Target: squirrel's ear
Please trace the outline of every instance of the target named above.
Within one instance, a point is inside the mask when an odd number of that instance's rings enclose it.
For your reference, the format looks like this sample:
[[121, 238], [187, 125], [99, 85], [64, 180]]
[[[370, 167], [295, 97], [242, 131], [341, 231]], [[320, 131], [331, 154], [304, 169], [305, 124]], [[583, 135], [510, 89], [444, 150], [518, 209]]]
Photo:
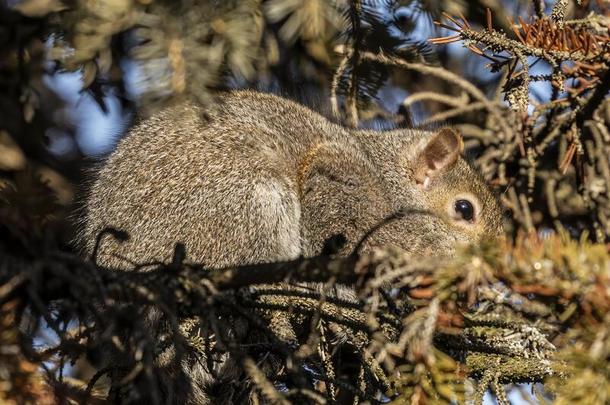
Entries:
[[443, 128], [431, 137], [426, 145], [416, 158], [415, 165], [415, 179], [418, 184], [422, 184], [424, 188], [428, 187], [430, 180], [440, 173], [451, 167], [457, 160], [463, 149], [463, 144], [462, 137], [455, 131], [449, 128]]

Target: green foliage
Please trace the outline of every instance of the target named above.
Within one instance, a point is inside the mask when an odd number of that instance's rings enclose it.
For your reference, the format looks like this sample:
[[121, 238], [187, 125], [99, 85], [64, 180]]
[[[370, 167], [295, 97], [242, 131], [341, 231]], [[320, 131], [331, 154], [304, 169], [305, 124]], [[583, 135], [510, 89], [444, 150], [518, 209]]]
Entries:
[[548, 390], [556, 394], [556, 404], [564, 404], [583, 403], [600, 404], [607, 403], [610, 399], [610, 347], [609, 328], [610, 322], [606, 313], [603, 327], [593, 327], [583, 332], [579, 331], [568, 333], [575, 342], [573, 346], [569, 345], [558, 352], [556, 357], [561, 363], [557, 367], [556, 375], [547, 381], [546, 385]]

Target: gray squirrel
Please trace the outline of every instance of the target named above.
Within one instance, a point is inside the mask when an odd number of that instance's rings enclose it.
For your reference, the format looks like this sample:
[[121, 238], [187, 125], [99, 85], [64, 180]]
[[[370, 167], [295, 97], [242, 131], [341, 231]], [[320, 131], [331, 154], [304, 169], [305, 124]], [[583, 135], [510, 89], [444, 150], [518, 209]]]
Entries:
[[441, 252], [450, 254], [457, 242], [472, 242], [501, 232], [502, 216], [498, 202], [481, 177], [460, 155], [462, 144], [460, 136], [448, 128], [433, 132], [405, 129], [382, 132], [347, 129], [296, 103], [273, 95], [249, 91], [236, 91], [223, 94], [220, 107], [205, 121], [199, 107], [189, 103], [176, 104], [135, 125], [102, 167], [87, 200], [83, 238], [90, 253], [98, 233], [108, 226], [128, 231], [129, 240], [121, 243], [108, 236], [100, 244], [98, 263], [129, 269], [136, 263], [171, 259], [176, 242], [184, 242], [188, 259], [212, 268], [284, 260], [319, 254], [326, 240], [333, 235], [342, 234], [347, 238], [345, 253], [368, 231], [390, 214], [401, 211], [406, 212], [403, 217], [380, 228], [367, 239], [365, 247], [392, 244], [412, 253]]
[[[136, 124], [101, 168], [87, 198], [82, 236], [88, 253], [92, 252], [98, 233], [108, 227], [125, 230], [130, 238], [122, 243], [109, 236], [101, 240], [97, 257], [99, 264], [129, 270], [136, 263], [170, 261], [177, 241], [186, 245], [186, 260], [212, 268], [287, 260], [320, 254], [329, 237], [341, 234], [348, 240], [338, 254], [348, 254], [364, 235], [393, 213], [402, 212], [403, 216], [380, 227], [365, 240], [363, 249], [384, 245], [394, 245], [414, 254], [450, 255], [459, 242], [474, 242], [498, 235], [502, 227], [502, 214], [498, 202], [481, 177], [460, 155], [463, 147], [461, 137], [449, 128], [430, 131], [403, 129], [381, 132], [343, 128], [304, 106], [278, 96], [250, 91], [235, 91], [221, 94], [219, 106], [204, 119], [202, 108], [187, 102], [173, 105]], [[207, 403], [213, 395], [205, 391], [215, 383], [205, 371], [192, 369], [194, 389], [187, 403]], [[236, 373], [227, 370], [227, 378]]]

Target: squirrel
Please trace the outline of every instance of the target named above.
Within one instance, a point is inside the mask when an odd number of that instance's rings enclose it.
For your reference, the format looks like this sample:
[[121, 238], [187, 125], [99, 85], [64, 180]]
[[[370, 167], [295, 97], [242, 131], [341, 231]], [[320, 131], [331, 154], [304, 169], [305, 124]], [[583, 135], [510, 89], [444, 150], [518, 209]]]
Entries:
[[185, 243], [188, 260], [213, 268], [286, 260], [319, 254], [328, 238], [341, 233], [348, 239], [342, 250], [345, 254], [373, 227], [389, 215], [403, 211], [402, 217], [381, 227], [367, 238], [363, 248], [392, 244], [412, 253], [441, 252], [450, 254], [458, 242], [474, 242], [499, 233], [502, 227], [502, 214], [497, 200], [478, 172], [459, 156], [463, 146], [461, 136], [447, 127], [434, 132], [408, 129], [381, 132], [348, 129], [297, 103], [274, 95], [249, 91], [225, 92], [220, 99], [221, 105], [204, 120], [202, 108], [188, 102], [174, 105], [139, 123], [121, 141], [100, 170], [86, 202], [83, 235], [87, 251], [92, 252], [97, 234], [108, 226], [128, 232], [129, 240], [120, 243], [109, 237], [102, 239], [97, 259], [99, 264], [129, 269], [136, 263], [170, 260], [177, 242]]
[[[382, 132], [346, 128], [295, 102], [270, 94], [243, 90], [221, 93], [219, 107], [209, 112], [190, 102], [175, 104], [136, 124], [102, 166], [87, 198], [82, 236], [89, 253], [93, 252], [97, 237], [103, 229], [110, 227], [127, 231], [129, 239], [121, 242], [103, 236], [95, 258], [100, 265], [127, 270], [138, 264], [171, 260], [176, 242], [185, 244], [187, 260], [212, 268], [280, 261], [320, 254], [329, 238], [342, 234], [347, 241], [337, 254], [347, 254], [365, 237], [362, 250], [382, 245], [394, 245], [414, 254], [450, 255], [461, 242], [471, 243], [500, 234], [502, 227], [502, 214], [499, 203], [478, 172], [461, 155], [463, 145], [461, 137], [449, 127], [433, 131], [402, 129]], [[214, 382], [208, 372], [187, 370], [195, 381], [190, 400], [175, 402], [209, 403]], [[369, 233], [378, 224], [398, 211], [402, 215]], [[235, 376], [235, 369], [226, 368], [225, 377]], [[342, 293], [348, 298], [356, 296], [344, 288]]]

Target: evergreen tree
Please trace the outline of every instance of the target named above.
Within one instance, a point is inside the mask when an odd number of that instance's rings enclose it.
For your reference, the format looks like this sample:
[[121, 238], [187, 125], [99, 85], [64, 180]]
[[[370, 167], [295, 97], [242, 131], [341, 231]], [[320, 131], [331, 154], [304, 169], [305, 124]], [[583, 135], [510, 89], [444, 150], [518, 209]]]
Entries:
[[[360, 402], [459, 403], [472, 399], [478, 404], [489, 390], [499, 403], [508, 403], [507, 391], [524, 382], [537, 383], [534, 394], [539, 402], [601, 404], [610, 402], [610, 128], [610, 6], [607, 1], [543, 1], [316, 0], [3, 0], [0, 4], [0, 403], [99, 403], [161, 401], [155, 358], [164, 342], [154, 342], [142, 315], [156, 307], [168, 325], [166, 339], [176, 345], [178, 353], [201, 352], [207, 360], [228, 352], [242, 361], [242, 383], [252, 403], [340, 403], [347, 398]], [[104, 111], [110, 96], [118, 99], [124, 111], [143, 117], [173, 100], [190, 97], [210, 109], [218, 107], [214, 94], [223, 89], [250, 87], [287, 94], [306, 103], [318, 103], [335, 120], [352, 127], [424, 127], [449, 122], [464, 135], [466, 148], [511, 213], [506, 239], [463, 248], [455, 259], [412, 260], [391, 247], [343, 259], [327, 255], [295, 261], [214, 271], [183, 263], [184, 247], [177, 245], [172, 263], [158, 264], [150, 271], [126, 273], [96, 265], [95, 257], [82, 258], [70, 241], [73, 231], [69, 218], [78, 212], [78, 196], [95, 164], [77, 144], [65, 101], [48, 85], [48, 78], [67, 72], [79, 72], [82, 97], [93, 97]], [[289, 275], [296, 281], [356, 283], [360, 303], [326, 302], [325, 294], [284, 287], [261, 292], [256, 285]], [[287, 332], [273, 322], [276, 312], [287, 313], [299, 342], [292, 346], [280, 338]], [[48, 146], [53, 130], [72, 140], [69, 151], [59, 155]], [[261, 335], [258, 345], [228, 332], [244, 322]], [[194, 330], [192, 317], [207, 316], [207, 330]], [[108, 377], [119, 370], [125, 378], [109, 387]], [[129, 83], [127, 65], [143, 80]], [[119, 359], [112, 367], [102, 367], [107, 356]], [[113, 238], [126, 238], [121, 231], [108, 229]]]

